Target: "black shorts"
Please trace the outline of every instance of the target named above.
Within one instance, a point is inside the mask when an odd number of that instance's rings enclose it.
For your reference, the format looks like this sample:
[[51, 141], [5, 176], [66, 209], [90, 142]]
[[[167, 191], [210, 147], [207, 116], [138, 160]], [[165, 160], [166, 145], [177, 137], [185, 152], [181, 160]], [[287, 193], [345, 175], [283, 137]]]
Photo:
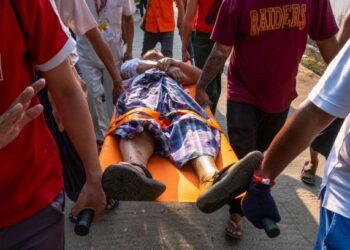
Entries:
[[[243, 158], [247, 154], [252, 151], [257, 150], [264, 152], [269, 146], [275, 136], [284, 124], [287, 118], [289, 109], [279, 113], [269, 113], [261, 110], [250, 104], [227, 100], [227, 122], [228, 134], [230, 143], [239, 159]], [[228, 203], [230, 206], [230, 214], [237, 213], [243, 215], [240, 203], [240, 199], [236, 199]]]
[[71, 200], [76, 201], [82, 188], [85, 183], [86, 178], [85, 173], [84, 166], [74, 146], [65, 131], [61, 132], [60, 131], [52, 114], [52, 109], [51, 104], [48, 98], [47, 88], [37, 93], [41, 103], [44, 107], [44, 115], [47, 126], [50, 130], [54, 138], [58, 148], [63, 169], [64, 183], [64, 188], [67, 195]]
[[321, 154], [325, 157], [328, 158], [328, 156], [330, 152], [338, 133], [343, 123], [344, 119], [338, 118], [337, 118], [323, 131], [322, 131], [320, 135], [315, 138], [310, 147], [315, 151]]
[[284, 124], [287, 118], [289, 109], [279, 113], [269, 113], [261, 110], [250, 104], [227, 100], [227, 124], [229, 141], [239, 159], [243, 158], [247, 154], [252, 151], [257, 150], [264, 152], [268, 147], [275, 136]]

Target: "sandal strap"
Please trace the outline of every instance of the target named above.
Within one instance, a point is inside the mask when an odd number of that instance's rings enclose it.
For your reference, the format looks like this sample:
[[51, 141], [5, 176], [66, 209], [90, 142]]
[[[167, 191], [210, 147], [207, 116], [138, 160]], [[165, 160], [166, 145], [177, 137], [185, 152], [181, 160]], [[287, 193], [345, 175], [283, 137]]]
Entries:
[[233, 166], [234, 166], [234, 163], [231, 163], [229, 164], [224, 167], [218, 172], [216, 172], [213, 176], [213, 184], [217, 183], [219, 181], [226, 176], [228, 170]]
[[148, 169], [144, 166], [140, 164], [134, 163], [129, 163], [131, 164], [138, 167], [142, 169], [146, 176], [147, 177], [153, 179], [152, 175]]

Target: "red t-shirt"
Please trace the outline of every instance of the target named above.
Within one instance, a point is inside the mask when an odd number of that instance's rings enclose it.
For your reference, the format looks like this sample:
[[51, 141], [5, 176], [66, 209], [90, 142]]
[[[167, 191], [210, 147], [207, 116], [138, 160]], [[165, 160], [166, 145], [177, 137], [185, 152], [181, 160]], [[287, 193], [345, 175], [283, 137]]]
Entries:
[[[48, 71], [62, 63], [69, 55], [75, 45], [73, 41], [62, 27], [58, 17], [52, 7], [50, 0], [14, 1], [19, 18], [17, 19], [9, 0], [0, 1], [0, 11], [1, 15], [0, 30], [1, 37], [0, 42], [0, 114], [4, 113], [15, 99], [25, 88], [31, 84], [34, 68], [44, 71]], [[0, 229], [25, 220], [50, 204], [55, 197], [63, 187], [62, 166], [61, 168], [57, 147], [45, 123], [43, 115], [42, 115], [24, 127], [17, 138], [4, 148], [0, 150], [0, 166], [1, 170], [0, 179]], [[39, 99], [35, 98], [32, 104], [37, 104]]]
[[251, 104], [265, 111], [275, 113], [286, 110], [297, 95], [296, 90], [296, 77], [299, 63], [305, 49], [308, 35], [315, 41], [329, 38], [336, 34], [338, 29], [328, 0], [291, 0], [287, 1], [273, 0], [268, 1], [254, 0], [249, 1], [243, 0], [224, 0], [219, 13], [212, 35], [212, 39], [221, 44], [234, 47], [228, 71], [228, 99]]
[[223, 0], [198, 0], [197, 16], [196, 23], [196, 30], [205, 33], [211, 33], [217, 16], [220, 4]]

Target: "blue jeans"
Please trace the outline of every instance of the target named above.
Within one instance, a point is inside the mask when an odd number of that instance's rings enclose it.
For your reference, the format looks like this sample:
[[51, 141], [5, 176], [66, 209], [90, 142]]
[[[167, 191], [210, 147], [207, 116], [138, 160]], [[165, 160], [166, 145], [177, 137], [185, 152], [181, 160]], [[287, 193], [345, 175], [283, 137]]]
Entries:
[[[320, 224], [317, 239], [313, 250], [346, 250], [350, 249], [350, 219], [336, 213], [328, 210], [325, 208], [321, 207], [320, 212]], [[321, 192], [321, 203], [322, 203], [324, 191], [323, 189]]]

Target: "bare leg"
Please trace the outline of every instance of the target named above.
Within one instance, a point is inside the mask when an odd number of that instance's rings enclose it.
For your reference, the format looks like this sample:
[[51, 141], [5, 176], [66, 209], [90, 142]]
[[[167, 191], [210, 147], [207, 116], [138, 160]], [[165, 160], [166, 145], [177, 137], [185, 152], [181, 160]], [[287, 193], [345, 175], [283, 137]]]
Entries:
[[244, 221], [242, 216], [238, 213], [232, 213], [234, 214], [230, 214], [230, 216], [229, 220], [228, 220], [225, 228], [226, 230], [226, 234], [231, 237], [234, 238], [239, 239], [242, 237], [243, 233]]
[[310, 168], [313, 173], [317, 173], [316, 172], [318, 165], [319, 160], [318, 159], [318, 153], [315, 151], [310, 147], [310, 161], [311, 165]]
[[130, 163], [134, 163], [142, 165], [146, 167], [149, 159], [152, 154], [153, 154], [154, 150], [154, 142], [153, 138], [149, 132], [144, 132], [132, 139], [121, 139], [120, 142], [120, 148], [123, 158], [123, 160]]
[[318, 165], [318, 153], [315, 151], [310, 147], [310, 161], [305, 162], [301, 172], [301, 180], [305, 183], [310, 185], [314, 185], [315, 183], [315, 175]]
[[209, 156], [201, 156], [199, 157], [194, 159], [190, 161], [190, 163], [193, 167], [195, 170], [200, 182], [200, 192], [202, 193], [212, 185], [213, 177], [213, 176], [218, 170], [214, 161], [213, 157]]
[[132, 139], [121, 139], [120, 143], [120, 147], [124, 162], [120, 162], [116, 164], [111, 164], [104, 172], [102, 180], [103, 187], [109, 199], [116, 200], [141, 200], [150, 201], [154, 200], [164, 192], [166, 188], [164, 184], [152, 178], [151, 174], [145, 168], [151, 155], [154, 153], [154, 142], [152, 137], [148, 132], [144, 132]]

